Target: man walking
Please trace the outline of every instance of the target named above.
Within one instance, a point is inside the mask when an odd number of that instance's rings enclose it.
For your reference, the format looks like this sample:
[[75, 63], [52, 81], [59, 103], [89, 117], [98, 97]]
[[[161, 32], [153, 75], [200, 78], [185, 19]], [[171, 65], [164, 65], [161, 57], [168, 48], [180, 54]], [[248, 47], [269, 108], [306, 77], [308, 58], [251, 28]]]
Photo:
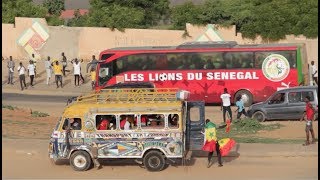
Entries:
[[66, 56], [65, 57], [64, 52], [62, 52], [61, 56], [62, 54], [62, 60], [61, 60], [63, 67], [62, 71], [63, 73], [64, 78], [66, 75], [67, 59]]
[[46, 79], [46, 84], [49, 85], [49, 83], [51, 76], [52, 72], [52, 68], [50, 60], [50, 56], [48, 56], [46, 61], [45, 62], [45, 66], [47, 78]]
[[14, 70], [15, 64], [13, 60], [12, 59], [12, 55], [11, 57], [10, 55], [9, 60], [7, 64], [8, 72], [8, 84], [14, 85], [13, 84], [13, 80]]
[[31, 59], [32, 61], [34, 66], [35, 78], [37, 76], [37, 72], [36, 68], [37, 64], [37, 60], [34, 54], [33, 53]]
[[61, 88], [63, 87], [62, 84], [62, 76], [63, 72], [62, 68], [63, 69], [59, 63], [60, 62], [56, 61], [55, 64], [52, 64], [54, 73], [55, 75], [55, 79], [57, 87], [58, 89], [59, 87], [59, 81], [60, 83]]
[[28, 66], [28, 71], [30, 79], [30, 84], [32, 88], [34, 85], [33, 83], [35, 75], [35, 65], [34, 67], [33, 62], [31, 59], [29, 62], [30, 64]]
[[216, 125], [208, 119], [206, 119], [205, 132], [205, 143], [203, 146], [202, 150], [207, 151], [208, 151], [208, 162], [207, 167], [209, 168], [212, 164], [212, 157], [215, 150], [217, 153], [218, 161], [219, 165], [217, 166], [221, 167], [223, 166], [222, 161], [222, 157], [220, 151], [220, 146], [217, 138], [216, 131]]
[[230, 120], [232, 123], [232, 116], [231, 107], [231, 103], [230, 101], [231, 95], [228, 93], [227, 88], [224, 88], [224, 92], [225, 93], [221, 94], [220, 98], [222, 99], [221, 107], [221, 111], [223, 111], [223, 119], [225, 124], [226, 120], [226, 112], [230, 113], [229, 114]]
[[[314, 108], [310, 102], [310, 96], [306, 96], [305, 99], [306, 105], [306, 109], [303, 114], [300, 120], [301, 122], [304, 118], [306, 122], [305, 132], [306, 130], [306, 142], [302, 145], [305, 146], [306, 146], [310, 144], [309, 137], [309, 131], [310, 131], [312, 138], [312, 144], [316, 142], [315, 136], [313, 128], [312, 123], [314, 120], [315, 109]], [[305, 118], [306, 115], [306, 120]]]
[[318, 73], [317, 69], [319, 69], [315, 66], [314, 61], [311, 61], [312, 75], [313, 80], [316, 84], [317, 86], [318, 84]]
[[20, 83], [21, 89], [21, 91], [23, 91], [25, 87], [27, 90], [27, 88], [25, 80], [25, 72], [26, 70], [21, 61], [19, 65], [19, 66], [17, 70], [18, 70]]
[[74, 82], [75, 86], [79, 86], [79, 80], [81, 72], [81, 61], [80, 63], [76, 57], [75, 59], [70, 62], [73, 64], [74, 70], [74, 79], [75, 77]]

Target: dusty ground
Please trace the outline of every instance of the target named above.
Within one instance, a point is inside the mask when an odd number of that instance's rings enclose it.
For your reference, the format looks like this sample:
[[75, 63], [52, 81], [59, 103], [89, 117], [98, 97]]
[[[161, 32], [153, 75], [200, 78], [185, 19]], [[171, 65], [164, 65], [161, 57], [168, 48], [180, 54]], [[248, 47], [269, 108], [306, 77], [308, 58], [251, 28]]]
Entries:
[[[3, 128], [2, 136], [10, 138], [17, 138], [48, 139], [63, 109], [64, 106], [60, 105], [56, 106], [53, 104], [49, 111], [42, 111], [49, 108], [46, 106], [42, 106], [38, 103], [35, 105], [29, 102], [30, 106], [27, 106], [30, 108], [22, 108], [11, 110], [2, 108], [2, 130]], [[276, 138], [301, 139], [305, 138], [304, 127], [304, 122], [296, 121], [273, 121], [269, 122], [265, 122], [265, 124], [275, 123], [279, 123], [284, 126], [278, 129], [271, 131], [262, 131], [255, 135], [261, 137]], [[206, 112], [208, 112], [206, 116], [207, 118], [212, 117], [216, 117], [221, 116], [219, 111], [217, 111], [218, 107], [214, 107], [206, 107]], [[45, 117], [31, 117], [31, 111], [38, 111], [48, 113], [52, 115]], [[318, 136], [318, 123], [317, 120], [314, 124], [314, 129], [316, 133], [316, 136]], [[217, 123], [221, 123], [223, 120], [213, 120]], [[11, 130], [14, 129], [14, 131]]]

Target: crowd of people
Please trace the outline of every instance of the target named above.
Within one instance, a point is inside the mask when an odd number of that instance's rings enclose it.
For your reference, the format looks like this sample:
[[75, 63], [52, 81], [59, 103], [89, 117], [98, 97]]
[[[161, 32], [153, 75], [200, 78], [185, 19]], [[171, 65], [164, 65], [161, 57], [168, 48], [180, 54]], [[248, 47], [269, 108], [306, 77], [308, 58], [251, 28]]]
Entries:
[[[49, 55], [45, 61], [44, 59], [44, 65], [46, 77], [46, 84], [49, 85], [53, 74], [55, 78], [54, 80], [57, 88], [63, 88], [64, 84], [63, 83], [63, 78], [67, 76], [67, 72], [71, 72], [71, 70], [68, 70], [68, 63], [72, 63], [71, 64], [73, 68], [74, 82], [74, 87], [80, 87], [81, 84], [86, 83], [81, 70], [82, 64], [85, 61], [82, 59], [75, 58], [70, 61], [69, 62], [63, 51], [61, 54], [61, 60], [56, 59], [52, 61]], [[27, 89], [26, 76], [29, 76], [30, 80], [30, 87], [33, 88], [35, 84], [35, 79], [40, 77], [40, 75], [37, 71], [37, 62], [39, 62], [39, 58], [36, 58], [34, 54], [32, 54], [29, 63], [25, 68], [23, 62], [19, 62], [19, 65], [17, 69], [15, 69], [15, 63], [12, 56], [9, 57], [9, 61], [7, 62], [8, 74], [8, 80], [7, 84], [14, 85], [14, 75], [16, 71], [18, 74], [21, 90]], [[91, 84], [93, 90], [95, 84], [96, 68], [98, 61], [93, 54], [91, 61], [86, 65], [86, 70], [87, 74], [90, 67]]]

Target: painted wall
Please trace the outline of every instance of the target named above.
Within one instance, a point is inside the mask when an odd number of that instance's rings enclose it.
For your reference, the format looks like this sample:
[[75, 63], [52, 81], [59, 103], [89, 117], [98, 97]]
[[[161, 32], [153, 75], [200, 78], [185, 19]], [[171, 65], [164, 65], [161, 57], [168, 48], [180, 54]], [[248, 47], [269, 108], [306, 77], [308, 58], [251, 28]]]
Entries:
[[[228, 41], [236, 41], [240, 44], [248, 44], [263, 43], [259, 37], [254, 40], [243, 39], [241, 33], [236, 33], [235, 26], [228, 28], [221, 28], [213, 25], [203, 26], [194, 26], [190, 24], [185, 24], [189, 35], [188, 37], [183, 37], [184, 31], [180, 30], [167, 30], [145, 29], [126, 29], [124, 33], [117, 30], [112, 31], [110, 28], [84, 27], [75, 27], [53, 26], [48, 26], [45, 19], [39, 18], [31, 18], [15, 17], [15, 24], [2, 24], [2, 55], [5, 59], [12, 55], [14, 59], [27, 60], [29, 55], [23, 48], [17, 44], [17, 41], [27, 29], [31, 27], [35, 21], [39, 22], [43, 28], [47, 30], [49, 34], [49, 38], [45, 42], [41, 49], [38, 51], [42, 59], [49, 55], [53, 58], [60, 58], [61, 52], [64, 52], [69, 60], [76, 57], [86, 59], [90, 59], [93, 54], [98, 56], [100, 51], [110, 48], [125, 46], [174, 46], [185, 42], [197, 40], [207, 32], [209, 27], [215, 27], [216, 31], [216, 36], [211, 36], [211, 39], [218, 38]], [[305, 43], [308, 56], [308, 61], [314, 60], [317, 64], [318, 54], [318, 38], [314, 39], [308, 39], [302, 36], [287, 36], [285, 40], [279, 41], [279, 43]]]

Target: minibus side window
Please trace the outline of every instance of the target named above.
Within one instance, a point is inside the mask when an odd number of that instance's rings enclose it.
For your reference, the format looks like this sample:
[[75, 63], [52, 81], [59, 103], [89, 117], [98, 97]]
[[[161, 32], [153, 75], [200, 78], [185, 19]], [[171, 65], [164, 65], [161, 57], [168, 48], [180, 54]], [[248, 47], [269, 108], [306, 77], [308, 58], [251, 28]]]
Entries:
[[122, 114], [124, 115], [120, 115], [120, 129], [125, 130], [132, 130], [137, 129], [137, 117], [133, 114]]
[[98, 131], [101, 130], [115, 130], [117, 126], [116, 125], [116, 116], [114, 115], [110, 115], [98, 114], [100, 115], [96, 115], [96, 128]]
[[141, 117], [141, 128], [144, 129], [164, 129], [165, 125], [165, 115], [163, 114], [142, 114]]
[[168, 119], [168, 125], [170, 129], [175, 129], [179, 128], [179, 120], [180, 118], [178, 114], [169, 114]]
[[81, 118], [66, 118], [63, 125], [63, 130], [66, 130], [69, 126], [71, 130], [80, 130], [82, 129], [82, 125]]

